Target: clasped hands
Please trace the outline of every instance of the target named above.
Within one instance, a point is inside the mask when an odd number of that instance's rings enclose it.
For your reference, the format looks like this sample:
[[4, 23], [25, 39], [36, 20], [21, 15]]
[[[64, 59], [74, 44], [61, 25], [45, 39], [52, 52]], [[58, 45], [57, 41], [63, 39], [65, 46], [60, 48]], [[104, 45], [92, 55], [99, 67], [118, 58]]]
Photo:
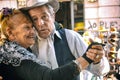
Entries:
[[95, 62], [95, 64], [100, 62], [105, 53], [103, 48], [103, 44], [95, 42], [91, 43], [88, 47], [88, 50], [87, 48], [85, 55], [84, 53], [83, 58], [85, 58], [89, 63], [89, 64], [93, 62], [94, 64]]

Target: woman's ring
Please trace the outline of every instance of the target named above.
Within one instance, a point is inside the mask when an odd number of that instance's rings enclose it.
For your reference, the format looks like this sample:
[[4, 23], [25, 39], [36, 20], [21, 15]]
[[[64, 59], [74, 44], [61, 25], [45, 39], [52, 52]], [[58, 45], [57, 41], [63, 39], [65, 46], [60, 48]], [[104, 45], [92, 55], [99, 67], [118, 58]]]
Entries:
[[99, 55], [96, 55], [96, 58], [99, 58]]

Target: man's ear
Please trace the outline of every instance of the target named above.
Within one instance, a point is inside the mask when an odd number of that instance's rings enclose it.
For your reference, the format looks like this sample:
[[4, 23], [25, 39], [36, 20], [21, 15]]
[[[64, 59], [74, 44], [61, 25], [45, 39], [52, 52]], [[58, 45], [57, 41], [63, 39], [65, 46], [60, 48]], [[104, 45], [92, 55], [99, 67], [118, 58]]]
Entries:
[[55, 13], [53, 13], [52, 18], [55, 23]]

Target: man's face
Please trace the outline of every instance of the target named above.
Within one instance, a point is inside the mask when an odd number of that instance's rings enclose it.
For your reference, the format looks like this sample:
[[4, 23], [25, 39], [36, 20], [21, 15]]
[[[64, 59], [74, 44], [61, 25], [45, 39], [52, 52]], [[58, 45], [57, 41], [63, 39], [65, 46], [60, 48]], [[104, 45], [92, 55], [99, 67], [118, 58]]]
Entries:
[[54, 15], [49, 13], [49, 11], [47, 7], [45, 6], [42, 6], [34, 8], [29, 11], [30, 16], [31, 16], [35, 26], [36, 26], [36, 27], [39, 37], [44, 38], [46, 38], [50, 35], [54, 28]]

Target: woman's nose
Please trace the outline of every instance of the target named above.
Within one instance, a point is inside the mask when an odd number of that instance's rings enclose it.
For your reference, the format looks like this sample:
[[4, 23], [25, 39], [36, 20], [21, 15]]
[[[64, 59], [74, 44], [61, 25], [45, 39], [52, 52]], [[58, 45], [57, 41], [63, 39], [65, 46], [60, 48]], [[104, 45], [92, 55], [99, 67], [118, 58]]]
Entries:
[[35, 34], [35, 32], [34, 28], [31, 28], [31, 29], [30, 33]]

